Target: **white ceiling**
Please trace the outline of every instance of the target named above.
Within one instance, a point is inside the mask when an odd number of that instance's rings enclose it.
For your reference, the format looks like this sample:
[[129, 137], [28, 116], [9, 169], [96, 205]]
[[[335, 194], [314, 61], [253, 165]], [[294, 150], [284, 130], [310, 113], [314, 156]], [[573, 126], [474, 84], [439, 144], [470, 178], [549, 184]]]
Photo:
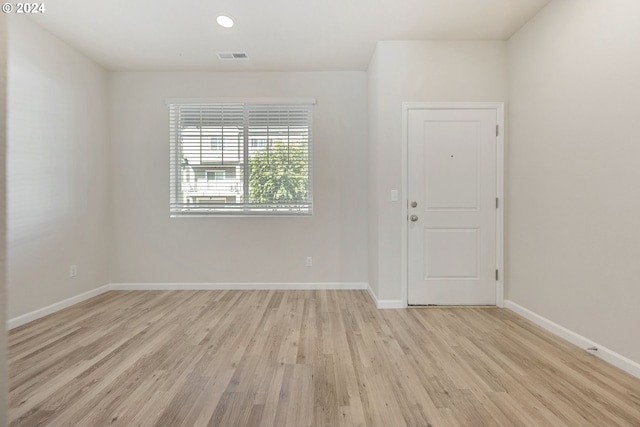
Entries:
[[[240, 70], [299, 71], [366, 70], [377, 40], [506, 40], [551, 0], [53, 0], [45, 3], [47, 9], [44, 14], [32, 17], [36, 22], [110, 70], [236, 71]], [[246, 52], [250, 60], [238, 61], [222, 61], [216, 56], [219, 51]], [[231, 29], [222, 29], [214, 20], [221, 11], [235, 18], [236, 25]]]

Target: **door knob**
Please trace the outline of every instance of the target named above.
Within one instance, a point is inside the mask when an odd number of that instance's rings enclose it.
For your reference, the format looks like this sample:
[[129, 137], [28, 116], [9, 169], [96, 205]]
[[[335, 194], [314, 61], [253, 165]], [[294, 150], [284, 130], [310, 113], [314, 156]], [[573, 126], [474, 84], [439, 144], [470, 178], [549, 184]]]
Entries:
[[412, 215], [411, 214], [410, 219], [412, 222], [416, 222], [418, 220], [418, 216], [414, 214], [415, 215]]
[[417, 207], [417, 203], [418, 202], [414, 201], [412, 202], [411, 202], [410, 206], [413, 208]]

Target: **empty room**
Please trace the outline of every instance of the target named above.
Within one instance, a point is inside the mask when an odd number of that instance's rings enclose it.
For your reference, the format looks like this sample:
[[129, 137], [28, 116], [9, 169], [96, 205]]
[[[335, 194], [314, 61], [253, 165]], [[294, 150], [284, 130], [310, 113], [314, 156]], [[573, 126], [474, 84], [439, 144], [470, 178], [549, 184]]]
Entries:
[[583, 427], [640, 426], [640, 126], [640, 3], [636, 0], [355, 0], [191, 1], [57, 0], [32, 3], [3, 3], [1, 49], [4, 111], [0, 113], [2, 206], [0, 311], [6, 316], [6, 332], [0, 338], [0, 426], [471, 427]]

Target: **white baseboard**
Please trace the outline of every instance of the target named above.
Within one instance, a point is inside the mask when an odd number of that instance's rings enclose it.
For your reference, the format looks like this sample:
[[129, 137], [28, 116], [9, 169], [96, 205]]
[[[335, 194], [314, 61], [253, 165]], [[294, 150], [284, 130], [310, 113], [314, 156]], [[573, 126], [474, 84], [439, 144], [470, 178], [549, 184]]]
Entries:
[[50, 305], [11, 319], [7, 320], [7, 329], [12, 329], [43, 317], [111, 290], [273, 290], [365, 290], [369, 288], [368, 282], [319, 282], [317, 283], [112, 283]]
[[105, 285], [95, 289], [75, 296], [36, 310], [8, 320], [7, 323], [7, 329], [12, 329], [46, 316], [99, 295], [110, 290], [110, 285]]
[[109, 285], [110, 290], [365, 290], [369, 287], [367, 283], [355, 282], [328, 282], [306, 283], [265, 283], [249, 282], [245, 283], [237, 282], [232, 282], [228, 283], [113, 283]]
[[367, 288], [367, 290], [370, 297], [376, 306], [377, 308], [377, 297], [373, 291], [370, 285], [368, 283]]
[[510, 300], [505, 300], [505, 307], [560, 337], [585, 350], [591, 347], [596, 347], [597, 351], [590, 353], [627, 372], [636, 377], [640, 378], [640, 364], [617, 353], [591, 340], [568, 329]]
[[398, 309], [405, 308], [407, 307], [403, 304], [402, 300], [378, 300], [377, 303], [377, 308], [380, 309]]
[[378, 300], [377, 296], [370, 286], [368, 284], [366, 289], [367, 289], [370, 296], [374, 303], [378, 309], [391, 309], [406, 308], [406, 307], [401, 300]]

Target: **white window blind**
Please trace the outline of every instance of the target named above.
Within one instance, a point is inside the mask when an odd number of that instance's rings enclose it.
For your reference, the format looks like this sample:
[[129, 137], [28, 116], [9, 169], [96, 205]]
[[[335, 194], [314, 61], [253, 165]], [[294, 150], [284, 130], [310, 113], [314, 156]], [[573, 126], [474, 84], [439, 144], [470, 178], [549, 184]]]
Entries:
[[233, 102], [170, 102], [170, 216], [235, 215], [288, 215], [303, 216], [312, 214], [312, 104], [277, 104]]

